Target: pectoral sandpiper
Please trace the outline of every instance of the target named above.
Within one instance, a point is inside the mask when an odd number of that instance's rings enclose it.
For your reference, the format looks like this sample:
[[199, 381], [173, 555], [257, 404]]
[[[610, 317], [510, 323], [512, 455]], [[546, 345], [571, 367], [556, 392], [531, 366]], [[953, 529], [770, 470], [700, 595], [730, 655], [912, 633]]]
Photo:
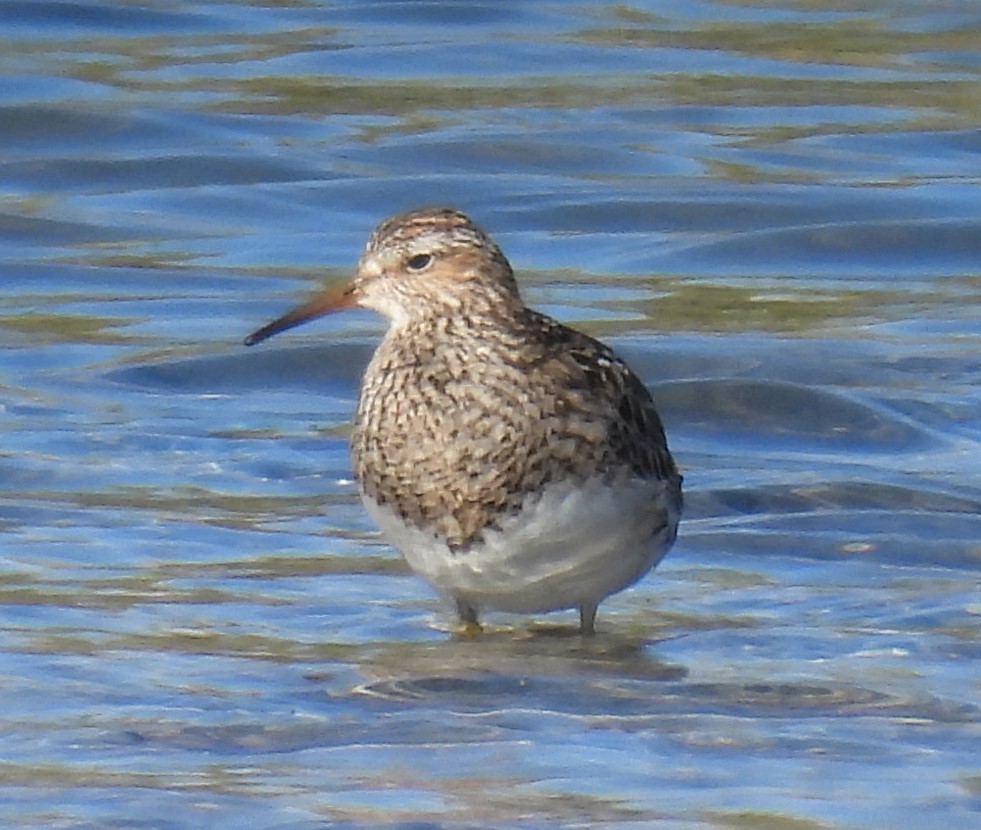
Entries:
[[510, 264], [498, 246], [463, 213], [439, 207], [412, 211], [387, 219], [372, 233], [352, 281], [329, 289], [248, 336], [247, 345], [324, 314], [357, 305], [386, 316], [389, 327], [364, 374], [351, 438], [353, 464], [362, 500], [386, 538], [416, 571], [452, 601], [467, 628], [477, 630], [479, 612], [492, 609], [525, 613], [578, 608], [582, 634], [593, 634], [598, 603], [641, 578], [660, 561], [675, 540], [682, 504], [681, 482], [652, 398], [642, 382], [608, 346], [524, 305]]

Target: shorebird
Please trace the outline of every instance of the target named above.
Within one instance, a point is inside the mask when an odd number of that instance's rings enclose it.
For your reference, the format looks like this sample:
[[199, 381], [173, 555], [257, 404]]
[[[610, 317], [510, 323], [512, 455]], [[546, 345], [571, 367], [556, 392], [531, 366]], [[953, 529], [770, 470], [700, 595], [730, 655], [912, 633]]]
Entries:
[[675, 540], [682, 507], [681, 477], [669, 452], [663, 427], [648, 389], [610, 347], [524, 305], [511, 265], [497, 244], [465, 214], [445, 207], [400, 213], [381, 223], [371, 234], [352, 281], [329, 288], [245, 338], [248, 346], [313, 318], [358, 305], [387, 317], [388, 329], [365, 371], [356, 409], [351, 443], [353, 467], [363, 503], [385, 536], [414, 570], [453, 602], [466, 631], [477, 633], [482, 610], [529, 613], [578, 608], [582, 635], [594, 634], [597, 608], [602, 599], [635, 583], [661, 560]]

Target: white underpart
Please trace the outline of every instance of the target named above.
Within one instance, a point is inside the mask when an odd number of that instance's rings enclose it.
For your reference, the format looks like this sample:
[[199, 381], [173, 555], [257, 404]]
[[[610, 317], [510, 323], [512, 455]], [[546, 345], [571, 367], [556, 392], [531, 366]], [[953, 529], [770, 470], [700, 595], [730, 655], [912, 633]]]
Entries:
[[463, 551], [453, 551], [433, 535], [408, 524], [390, 508], [363, 497], [366, 508], [378, 524], [384, 537], [403, 555], [410, 567], [445, 595], [474, 608], [527, 613], [588, 606], [632, 584], [658, 563], [672, 542], [679, 515], [665, 501], [665, 482], [633, 480], [612, 487], [598, 479], [579, 485], [554, 485], [528, 497], [522, 510], [502, 524], [501, 529], [487, 529], [482, 539]]

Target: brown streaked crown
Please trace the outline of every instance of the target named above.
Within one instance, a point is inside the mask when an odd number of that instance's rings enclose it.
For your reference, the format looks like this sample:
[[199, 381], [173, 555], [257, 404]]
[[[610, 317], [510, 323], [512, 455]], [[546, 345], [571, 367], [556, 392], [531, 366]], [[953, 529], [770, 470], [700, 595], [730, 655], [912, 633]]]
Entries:
[[388, 249], [420, 250], [428, 248], [435, 252], [445, 252], [454, 248], [484, 251], [488, 259], [510, 268], [506, 257], [488, 235], [465, 214], [454, 209], [443, 207], [432, 207], [413, 210], [394, 215], [380, 223], [371, 234], [365, 248], [365, 258]]

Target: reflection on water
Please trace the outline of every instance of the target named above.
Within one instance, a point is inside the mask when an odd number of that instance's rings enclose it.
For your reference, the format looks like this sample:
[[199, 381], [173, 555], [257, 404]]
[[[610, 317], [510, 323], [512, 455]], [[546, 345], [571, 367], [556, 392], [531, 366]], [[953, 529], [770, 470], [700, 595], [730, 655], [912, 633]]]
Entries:
[[[0, 668], [2, 824], [20, 827], [648, 827], [977, 827], [979, 807], [977, 676], [981, 547], [978, 174], [977, 17], [973, 2], [909, 2], [876, 9], [824, 4], [700, 2], [680, 5], [197, 3], [143, 6], [93, 1], [0, 4], [0, 183]], [[507, 249], [531, 303], [613, 343], [653, 388], [687, 481], [687, 512], [677, 547], [652, 576], [604, 604], [595, 642], [574, 635], [574, 615], [492, 616], [481, 638], [460, 639], [445, 608], [377, 536], [355, 495], [345, 443], [359, 377], [382, 326], [362, 312], [326, 320], [259, 353], [241, 348], [241, 336], [352, 266], [370, 228], [396, 209], [448, 202], [473, 214]]]

